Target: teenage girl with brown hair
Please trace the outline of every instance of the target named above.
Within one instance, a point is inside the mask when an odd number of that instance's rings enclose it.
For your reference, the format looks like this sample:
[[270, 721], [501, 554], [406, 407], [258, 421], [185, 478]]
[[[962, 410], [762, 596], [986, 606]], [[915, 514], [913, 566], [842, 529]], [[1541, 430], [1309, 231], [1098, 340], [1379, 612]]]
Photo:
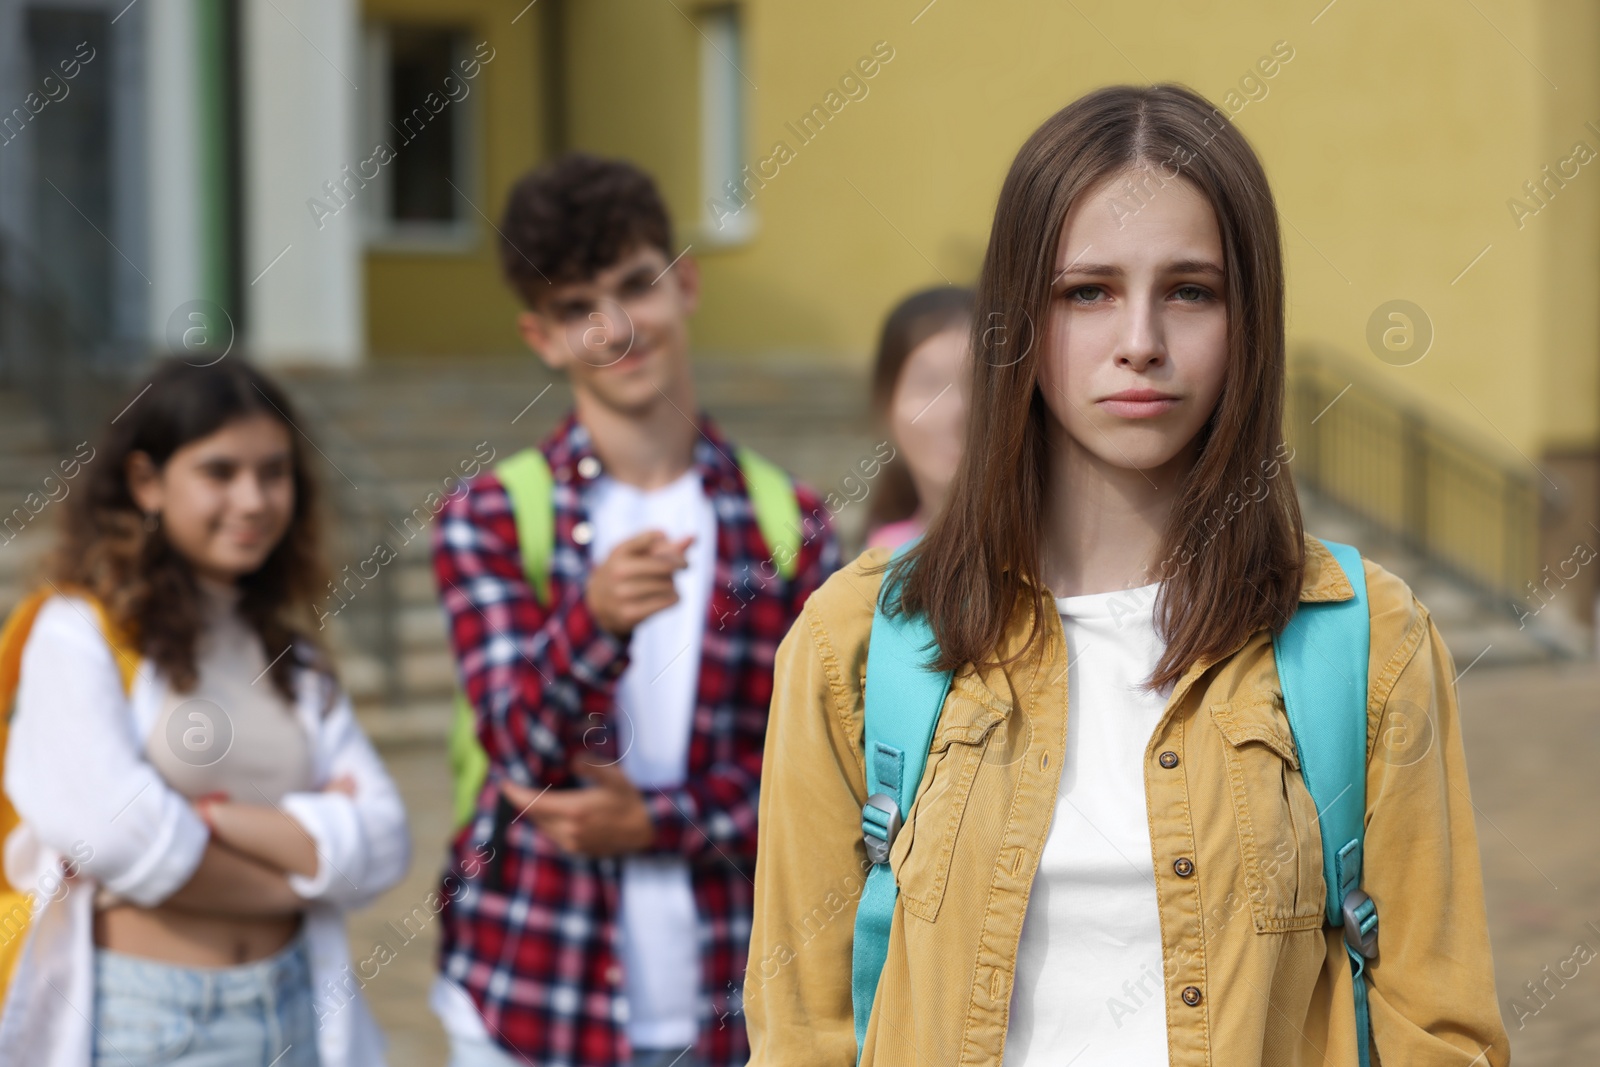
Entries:
[[[1382, 914], [1382, 947], [1356, 979], [1339, 928], [1328, 926], [1318, 811], [1307, 788], [1276, 673], [1272, 640], [1298, 608], [1360, 599], [1330, 547], [1304, 533], [1284, 450], [1284, 281], [1277, 213], [1263, 168], [1243, 136], [1207, 101], [1178, 85], [1100, 89], [1046, 120], [1020, 150], [1000, 191], [974, 315], [967, 444], [947, 502], [921, 541], [886, 570], [887, 551], [870, 550], [811, 597], [778, 654], [761, 800], [755, 917], [745, 999], [755, 1065], [861, 1065], [953, 1064], [1277, 1067], [1286, 1064], [1362, 1065], [1353, 981], [1366, 981], [1373, 1064], [1505, 1065], [1509, 1048], [1497, 1006], [1451, 656], [1427, 610], [1400, 579], [1370, 561], [1359, 561], [1371, 623], [1366, 695], [1365, 854], [1361, 884]], [[871, 862], [862, 837], [868, 778], [883, 780], [882, 752], [863, 753], [864, 686], [875, 605], [886, 579], [898, 583], [886, 611], [927, 622], [934, 667], [954, 672], [910, 806], [885, 858], [899, 892], [859, 1047], [852, 1013], [853, 918]], [[1428, 743], [1396, 754], [1379, 728], [1391, 713], [1431, 722]]]
[[317, 546], [317, 504], [305, 443], [282, 392], [238, 359], [203, 368], [172, 360], [153, 373], [112, 423], [68, 509], [65, 537], [40, 591], [24, 607], [37, 612], [26, 640], [5, 762], [5, 794], [22, 821], [6, 844], [6, 875], [12, 886], [39, 886], [65, 863], [74, 877], [34, 915], [0, 1020], [0, 1064], [61, 1067], [137, 1064], [362, 1067], [382, 1063], [382, 1040], [350, 967], [343, 916], [398, 882], [409, 862], [408, 828], [397, 790], [358, 725], [308, 622], [327, 581]]

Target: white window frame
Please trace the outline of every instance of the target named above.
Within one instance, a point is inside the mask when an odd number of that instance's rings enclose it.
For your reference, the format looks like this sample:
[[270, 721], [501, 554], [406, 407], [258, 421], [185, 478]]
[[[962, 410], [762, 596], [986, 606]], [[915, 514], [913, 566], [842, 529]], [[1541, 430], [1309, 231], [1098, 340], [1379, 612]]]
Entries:
[[700, 182], [700, 243], [714, 247], [738, 245], [751, 241], [759, 227], [759, 205], [750, 198], [736, 214], [723, 218], [720, 228], [708, 201], [714, 200], [735, 206], [725, 183], [733, 180], [743, 198], [743, 167], [747, 164], [746, 109], [742, 68], [744, 52], [743, 11], [736, 4], [720, 4], [697, 11], [696, 23], [699, 31]]

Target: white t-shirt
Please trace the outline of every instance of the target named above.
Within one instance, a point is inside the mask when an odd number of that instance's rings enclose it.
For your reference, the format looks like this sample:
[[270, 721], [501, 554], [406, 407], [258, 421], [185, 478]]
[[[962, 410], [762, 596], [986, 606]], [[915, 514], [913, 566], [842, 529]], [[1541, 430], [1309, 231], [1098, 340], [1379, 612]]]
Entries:
[[1021, 933], [1004, 1067], [1153, 1067], [1168, 1064], [1162, 949], [1144, 782], [1145, 749], [1171, 695], [1171, 685], [1155, 692], [1141, 690], [1165, 648], [1152, 623], [1158, 583], [1134, 589], [1058, 599], [1068, 654], [1068, 718], [1066, 746], [1055, 813], [1031, 893]]
[[[689, 566], [674, 576], [679, 602], [639, 623], [631, 636], [629, 665], [619, 680], [616, 703], [621, 764], [630, 779], [643, 789], [681, 786], [687, 776], [687, 753], [696, 701], [702, 636], [708, 614], [716, 554], [716, 520], [698, 472], [693, 469], [669, 485], [648, 493], [603, 476], [593, 485], [588, 505], [595, 534], [590, 558], [602, 561], [617, 544], [646, 530], [660, 529], [673, 539], [696, 535], [687, 553]], [[694, 1044], [698, 1035], [700, 976], [699, 927], [687, 861], [681, 857], [634, 855], [623, 860], [620, 926], [629, 1041], [635, 1048], [680, 1048]]]
[[[687, 777], [687, 755], [697, 694], [702, 636], [708, 615], [716, 560], [716, 517], [697, 470], [692, 469], [667, 486], [647, 492], [602, 475], [590, 487], [587, 500], [592, 529], [591, 559], [602, 562], [618, 544], [646, 530], [659, 529], [675, 540], [693, 534], [696, 538], [687, 551], [688, 567], [674, 575], [679, 602], [639, 623], [629, 641], [629, 664], [619, 680], [616, 701], [617, 741], [624, 773], [642, 789], [680, 786]], [[678, 1048], [693, 1045], [698, 1037], [700, 988], [699, 925], [687, 860], [676, 856], [633, 855], [623, 860], [619, 930], [629, 1043], [640, 1049]], [[488, 1035], [466, 991], [442, 975], [436, 982], [431, 1002], [451, 1034], [482, 1039]]]

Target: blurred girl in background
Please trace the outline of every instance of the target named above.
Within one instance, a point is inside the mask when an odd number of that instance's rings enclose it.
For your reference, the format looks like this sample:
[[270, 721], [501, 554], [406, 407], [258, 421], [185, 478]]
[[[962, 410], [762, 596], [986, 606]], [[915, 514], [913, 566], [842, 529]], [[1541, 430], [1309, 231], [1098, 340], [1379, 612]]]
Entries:
[[397, 790], [364, 735], [303, 617], [325, 592], [326, 570], [318, 554], [316, 495], [288, 401], [274, 384], [239, 360], [201, 368], [170, 360], [136, 393], [89, 464], [87, 484], [68, 503], [65, 536], [42, 589], [18, 608], [0, 646], [22, 646], [4, 775], [6, 798], [21, 821], [6, 841], [6, 877], [19, 890], [59, 883], [33, 917], [0, 1017], [0, 1064], [59, 1067], [141, 1064], [303, 1067], [383, 1064], [382, 1039], [350, 968], [343, 915], [396, 884], [410, 861], [406, 819]]
[[880, 335], [873, 379], [873, 404], [902, 462], [888, 464], [869, 504], [868, 547], [896, 547], [921, 533], [942, 504], [960, 459], [965, 426], [965, 389], [974, 292], [970, 288], [949, 286], [926, 289], [904, 298], [890, 314]]

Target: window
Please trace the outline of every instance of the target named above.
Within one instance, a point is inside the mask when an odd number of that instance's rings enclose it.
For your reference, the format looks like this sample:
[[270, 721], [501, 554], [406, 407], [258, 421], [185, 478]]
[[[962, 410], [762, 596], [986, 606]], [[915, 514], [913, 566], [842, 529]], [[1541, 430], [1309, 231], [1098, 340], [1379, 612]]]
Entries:
[[460, 28], [382, 23], [368, 27], [365, 43], [365, 83], [363, 90], [367, 112], [357, 170], [363, 179], [376, 172], [364, 201], [370, 241], [379, 246], [460, 250], [474, 241], [476, 212], [466, 198], [474, 196], [473, 150], [476, 143], [476, 92], [481, 91], [482, 65], [469, 43], [469, 34]]
[[757, 186], [743, 174], [745, 162], [742, 35], [737, 8], [731, 4], [701, 9], [698, 19], [700, 46], [700, 163], [702, 199], [705, 206], [702, 222], [703, 240], [711, 244], [739, 243], [750, 238], [755, 231], [756, 209], [752, 199]]
[[110, 156], [112, 122], [108, 16], [104, 12], [32, 7], [26, 11], [29, 105], [21, 101], [5, 116], [0, 138], [7, 145], [22, 135], [32, 139], [34, 182], [31, 216], [33, 245], [48, 289], [63, 301], [63, 310], [81, 334], [98, 342], [111, 335], [114, 274], [119, 264], [104, 232], [115, 232]]

